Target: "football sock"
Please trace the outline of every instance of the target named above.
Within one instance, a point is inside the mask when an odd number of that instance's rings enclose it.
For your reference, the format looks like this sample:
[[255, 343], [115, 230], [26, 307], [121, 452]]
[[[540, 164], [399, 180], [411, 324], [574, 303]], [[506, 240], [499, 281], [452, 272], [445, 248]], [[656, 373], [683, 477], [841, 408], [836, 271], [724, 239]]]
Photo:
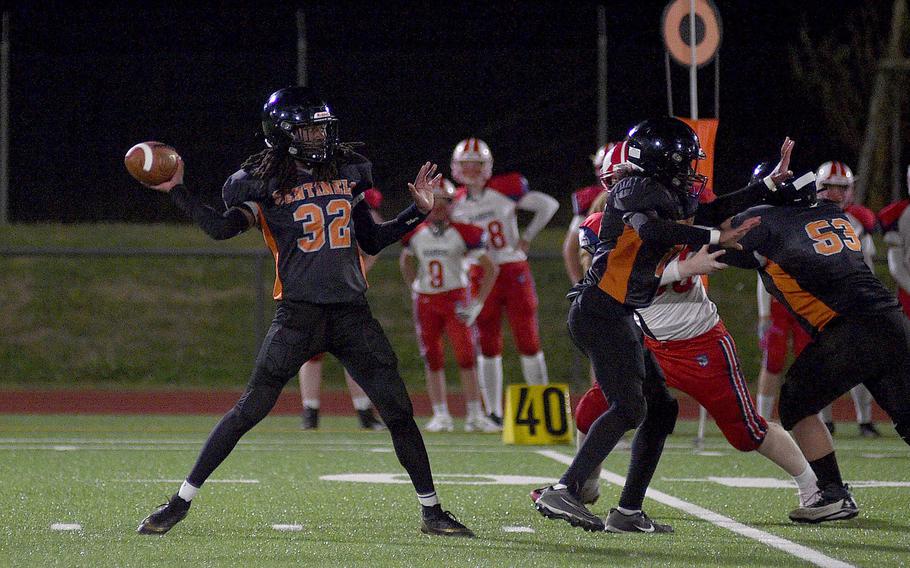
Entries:
[[443, 402], [439, 404], [433, 404], [432, 407], [434, 416], [445, 416], [449, 415], [449, 411], [447, 406], [447, 402]]
[[188, 481], [184, 481], [181, 486], [178, 492], [178, 496], [189, 503], [195, 496], [200, 488], [191, 485]]
[[800, 503], [804, 505], [808, 503], [808, 500], [818, 491], [818, 484], [816, 475], [811, 466], [807, 464], [805, 470], [800, 474], [793, 477], [794, 480], [798, 487], [798, 492]]
[[523, 376], [527, 385], [544, 385], [548, 384], [548, 377], [544, 355], [542, 351], [532, 355], [522, 355], [520, 358]]
[[616, 509], [621, 513], [624, 515], [629, 516], [637, 514], [642, 512], [641, 509], [628, 509], [617, 505]]
[[817, 483], [820, 490], [832, 484], [836, 484], [839, 487], [844, 485], [841, 476], [834, 451], [821, 458], [810, 462], [811, 467], [818, 479]]
[[364, 411], [369, 409], [371, 404], [370, 399], [366, 396], [362, 396], [358, 397], [352, 397], [352, 403], [356, 411]]
[[864, 385], [860, 384], [850, 390], [854, 404], [856, 413], [856, 420], [858, 424], [872, 423], [872, 410], [871, 406], [872, 398], [871, 394]]
[[485, 404], [489, 413], [493, 414], [499, 417], [502, 417], [502, 402], [503, 380], [502, 359], [501, 355], [487, 357], [481, 355], [478, 367], [478, 377]]
[[664, 444], [669, 431], [661, 427], [660, 420], [655, 418], [658, 413], [649, 414], [639, 427], [633, 438], [631, 446], [631, 457], [628, 469], [627, 478], [619, 499], [619, 506], [632, 510], [640, 509], [648, 486], [655, 471], [663, 450]]
[[303, 400], [304, 407], [312, 409], [320, 409], [320, 399], [308, 399]]
[[418, 500], [423, 507], [431, 507], [439, 505], [439, 500], [437, 495], [435, 491], [425, 494], [417, 494]]
[[475, 400], [471, 401], [466, 401], [466, 413], [468, 417], [481, 416], [483, 413], [482, 405], [480, 400]]
[[757, 399], [757, 409], [759, 414], [766, 419], [770, 419], [773, 413], [774, 404], [776, 399], [775, 395], [766, 395], [758, 394]]

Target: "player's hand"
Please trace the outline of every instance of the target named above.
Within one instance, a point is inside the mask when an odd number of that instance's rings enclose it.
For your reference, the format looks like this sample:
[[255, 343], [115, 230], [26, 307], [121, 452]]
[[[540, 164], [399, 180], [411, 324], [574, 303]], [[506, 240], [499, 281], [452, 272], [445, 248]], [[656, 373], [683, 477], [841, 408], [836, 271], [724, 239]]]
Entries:
[[772, 181], [776, 184], [782, 183], [793, 176], [793, 172], [789, 169], [789, 165], [792, 153], [792, 149], [796, 143], [786, 136], [781, 148], [781, 159], [780, 161], [770, 175]]
[[442, 175], [436, 173], [437, 165], [427, 161], [421, 168], [413, 184], [409, 183], [408, 188], [411, 194], [413, 200], [419, 211], [424, 214], [428, 214], [433, 207], [434, 203], [433, 187], [441, 183]]
[[169, 180], [157, 185], [152, 185], [142, 184], [151, 189], [165, 193], [169, 193], [172, 188], [183, 183], [184, 169], [184, 163], [181, 157], [177, 156], [177, 166], [173, 175]]
[[683, 279], [693, 276], [700, 275], [710, 275], [729, 266], [716, 259], [727, 252], [722, 249], [712, 252], [708, 251], [708, 245], [703, 245], [696, 254], [688, 257], [684, 260], [680, 261], [678, 267], [680, 275]]
[[761, 217], [750, 217], [743, 222], [738, 228], [732, 228], [728, 222], [723, 224], [718, 244], [722, 248], [738, 250], [742, 250], [742, 246], [738, 242], [741, 238], [753, 228], [760, 224]]
[[483, 307], [483, 304], [476, 301], [456, 308], [456, 314], [459, 319], [469, 326], [473, 325], [477, 318]]
[[527, 254], [530, 248], [530, 242], [524, 239], [520, 239], [516, 247], [524, 253]]

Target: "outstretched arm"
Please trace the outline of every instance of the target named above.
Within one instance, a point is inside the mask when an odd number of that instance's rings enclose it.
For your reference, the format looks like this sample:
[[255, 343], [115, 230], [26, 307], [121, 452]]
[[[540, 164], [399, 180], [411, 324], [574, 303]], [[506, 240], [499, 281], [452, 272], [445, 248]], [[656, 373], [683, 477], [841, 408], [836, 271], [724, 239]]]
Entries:
[[544, 193], [537, 191], [531, 191], [525, 195], [518, 201], [517, 206], [519, 209], [533, 212], [534, 216], [522, 233], [519, 245], [525, 253], [528, 250], [530, 243], [551, 219], [558, 209], [559, 205], [558, 201], [552, 197]]

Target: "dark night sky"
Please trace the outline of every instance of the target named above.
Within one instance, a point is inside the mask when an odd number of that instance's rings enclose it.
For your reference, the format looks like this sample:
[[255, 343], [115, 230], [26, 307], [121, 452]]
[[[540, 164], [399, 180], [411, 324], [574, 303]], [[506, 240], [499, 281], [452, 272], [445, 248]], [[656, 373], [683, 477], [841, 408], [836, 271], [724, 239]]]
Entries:
[[[154, 139], [174, 144], [187, 162], [187, 183], [203, 188], [215, 202], [223, 180], [259, 147], [259, 108], [271, 91], [296, 82], [296, 7], [261, 3], [222, 11], [152, 8], [110, 10], [22, 6], [12, 8], [10, 213], [13, 221], [170, 220], [179, 218], [166, 199], [133, 183], [121, 164], [124, 152], [136, 142]], [[593, 182], [588, 157], [596, 147], [596, 2], [464, 3], [436, 10], [405, 3], [306, 2], [310, 84], [319, 88], [341, 119], [342, 138], [366, 142], [364, 153], [373, 160], [376, 180], [388, 198], [387, 215], [406, 202], [404, 186], [425, 159], [438, 161], [446, 174], [453, 144], [470, 134], [482, 137], [492, 146], [496, 171], [520, 170], [535, 188], [556, 196], [564, 204], [559, 219], [568, 219], [568, 196], [573, 188]], [[775, 154], [784, 134], [797, 139], [794, 168], [806, 170], [829, 158], [855, 163], [857, 158], [829, 136], [816, 99], [794, 81], [787, 53], [804, 21], [816, 35], [836, 28], [855, 8], [856, 2], [740, 1], [717, 1], [723, 20], [720, 119], [715, 175], [719, 191], [740, 186], [754, 163]], [[664, 1], [608, 1], [609, 137], [618, 139], [638, 120], [666, 113], [663, 49], [658, 29]], [[713, 108], [713, 67], [700, 72], [702, 114]], [[688, 110], [687, 71], [675, 68], [676, 110]], [[891, 2], [880, 0], [886, 21]]]

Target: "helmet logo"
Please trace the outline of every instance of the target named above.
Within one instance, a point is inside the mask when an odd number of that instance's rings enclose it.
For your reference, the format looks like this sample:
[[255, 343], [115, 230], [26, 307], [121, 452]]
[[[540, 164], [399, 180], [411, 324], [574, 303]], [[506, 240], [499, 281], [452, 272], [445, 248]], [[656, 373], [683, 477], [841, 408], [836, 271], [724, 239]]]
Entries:
[[290, 122], [286, 121], [281, 121], [280, 126], [283, 130], [287, 130], [288, 131], [292, 130], [293, 126]]
[[683, 158], [682, 157], [678, 152], [674, 152], [671, 157], [674, 161], [678, 163], [682, 162]]
[[320, 112], [316, 112], [313, 116], [314, 119], [326, 118], [331, 116], [331, 113], [326, 111], [322, 111]]

